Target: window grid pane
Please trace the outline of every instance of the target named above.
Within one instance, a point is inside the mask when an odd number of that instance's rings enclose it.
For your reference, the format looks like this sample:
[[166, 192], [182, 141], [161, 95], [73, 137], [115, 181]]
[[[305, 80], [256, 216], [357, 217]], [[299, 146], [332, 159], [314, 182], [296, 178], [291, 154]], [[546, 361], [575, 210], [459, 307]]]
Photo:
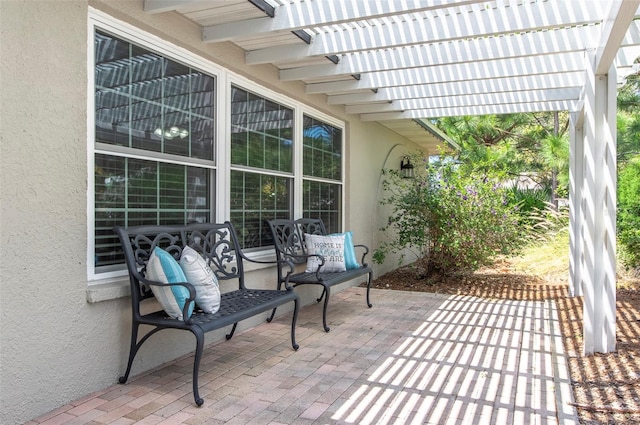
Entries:
[[293, 110], [277, 103], [232, 85], [231, 122], [231, 162], [235, 165], [249, 166], [255, 168], [284, 172], [292, 172], [293, 164], [292, 138], [293, 132]]
[[338, 232], [342, 229], [341, 214], [342, 209], [341, 200], [342, 200], [341, 185], [330, 183], [304, 180], [303, 189], [304, 197], [303, 216], [313, 218], [321, 218], [323, 221], [328, 231], [333, 233]]
[[95, 71], [96, 141], [103, 143], [208, 160], [213, 160], [214, 127], [214, 78], [199, 71], [98, 31], [95, 35], [96, 58]]
[[112, 229], [114, 225], [130, 226], [148, 224], [180, 224], [194, 222], [208, 222], [211, 218], [209, 198], [210, 188], [210, 171], [207, 169], [106, 155], [97, 153], [95, 168], [95, 223], [96, 267], [122, 262], [123, 258], [119, 248], [119, 243]]
[[304, 117], [303, 140], [303, 172], [305, 176], [324, 178], [339, 181], [342, 175], [341, 171], [342, 161], [342, 129], [333, 126], [305, 115]]
[[275, 218], [290, 218], [291, 210], [291, 178], [240, 171], [231, 171], [231, 206], [230, 217], [238, 235], [242, 248], [253, 248], [271, 245], [272, 239], [266, 221]]

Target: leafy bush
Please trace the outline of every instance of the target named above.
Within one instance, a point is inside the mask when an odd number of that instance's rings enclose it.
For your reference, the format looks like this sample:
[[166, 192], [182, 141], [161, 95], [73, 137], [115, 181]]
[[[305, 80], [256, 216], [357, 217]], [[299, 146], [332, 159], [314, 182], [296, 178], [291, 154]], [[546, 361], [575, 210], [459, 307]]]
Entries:
[[640, 268], [640, 160], [635, 160], [627, 163], [619, 173], [618, 178], [618, 187], [617, 194], [618, 198], [617, 225], [618, 240], [621, 245], [621, 250], [624, 254], [622, 260], [625, 266], [631, 268]]
[[436, 165], [427, 165], [424, 160], [425, 167], [416, 167], [414, 179], [404, 179], [394, 170], [385, 170], [384, 190], [388, 194], [381, 203], [391, 206], [392, 212], [384, 231], [391, 230], [392, 238], [374, 251], [375, 263], [382, 263], [389, 253], [401, 252], [400, 262], [404, 261], [406, 249], [416, 255], [416, 262], [426, 276], [436, 273], [446, 274], [454, 272], [475, 270], [484, 265], [490, 264], [496, 255], [516, 253], [525, 241], [520, 235], [517, 207], [509, 203], [507, 190], [503, 188], [498, 180], [484, 174], [460, 172], [458, 166], [452, 162], [441, 162]]

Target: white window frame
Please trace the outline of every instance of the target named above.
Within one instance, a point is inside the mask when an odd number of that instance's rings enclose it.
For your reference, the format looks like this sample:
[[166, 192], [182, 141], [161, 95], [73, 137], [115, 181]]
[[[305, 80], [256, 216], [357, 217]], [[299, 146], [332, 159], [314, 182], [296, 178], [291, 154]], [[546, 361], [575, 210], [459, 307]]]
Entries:
[[[212, 218], [217, 221], [229, 220], [230, 214], [230, 193], [229, 186], [231, 169], [242, 170], [242, 167], [231, 166], [231, 148], [230, 144], [231, 124], [230, 120], [231, 86], [236, 86], [293, 109], [294, 113], [293, 144], [293, 169], [291, 174], [266, 170], [262, 173], [293, 178], [292, 196], [293, 200], [292, 213], [295, 218], [301, 217], [303, 208], [302, 190], [303, 186], [302, 162], [303, 154], [302, 127], [304, 114], [342, 129], [341, 160], [341, 182], [329, 181], [331, 183], [341, 185], [341, 212], [343, 227], [345, 214], [345, 153], [346, 123], [292, 98], [269, 89], [245, 77], [230, 71], [188, 50], [113, 17], [89, 6], [88, 20], [87, 65], [87, 243], [87, 277], [90, 285], [103, 283], [109, 279], [120, 278], [127, 274], [126, 270], [96, 273], [93, 260], [95, 253], [95, 182], [94, 178], [95, 156], [98, 152], [117, 156], [117, 147], [105, 150], [95, 144], [95, 90], [94, 39], [96, 30], [102, 30], [122, 39], [192, 67], [213, 76], [216, 80], [215, 129], [215, 165], [211, 168], [215, 178], [212, 202]], [[175, 162], [184, 165], [198, 164], [197, 160], [186, 159]], [[253, 252], [251, 256], [263, 256], [272, 249], [266, 249], [262, 252]], [[141, 156], [142, 159], [151, 159], [153, 154]]]

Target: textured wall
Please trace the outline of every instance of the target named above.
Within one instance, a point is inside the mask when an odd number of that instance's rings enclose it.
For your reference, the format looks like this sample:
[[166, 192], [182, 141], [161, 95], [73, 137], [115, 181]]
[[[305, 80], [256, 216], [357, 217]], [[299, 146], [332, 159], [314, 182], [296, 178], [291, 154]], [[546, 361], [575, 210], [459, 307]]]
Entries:
[[[373, 246], [374, 217], [379, 171], [398, 138], [377, 124], [354, 122], [338, 108], [330, 108], [323, 104], [324, 96], [306, 97], [301, 84], [279, 83], [275, 69], [269, 66], [248, 68], [243, 64], [243, 53], [227, 44], [209, 46], [199, 42], [200, 31], [175, 14], [144, 15], [141, 1], [0, 1], [0, 286], [0, 424], [21, 423], [54, 409], [72, 400], [113, 384], [125, 367], [130, 327], [129, 299], [125, 298], [90, 304], [86, 302], [87, 214], [87, 17], [89, 4], [201, 55], [266, 86], [348, 122], [347, 175], [347, 228], [353, 230], [358, 240]], [[193, 350], [193, 338], [183, 332], [166, 331], [150, 339], [135, 362], [134, 375]], [[274, 269], [252, 273], [252, 278], [264, 285], [271, 285], [275, 278]], [[263, 321], [259, 318], [242, 324], [242, 329]], [[209, 341], [222, 339], [220, 332], [209, 337]], [[312, 293], [303, 293], [305, 301], [312, 302]]]
[[[12, 424], [53, 407], [78, 392], [91, 389], [81, 377], [94, 373], [86, 360], [86, 349], [97, 336], [89, 336], [98, 323], [105, 323], [108, 316], [105, 306], [90, 316], [93, 324], [88, 323], [88, 306], [85, 300], [86, 274], [86, 6], [75, 2], [34, 2], [2, 1], [0, 5], [1, 51], [0, 128], [2, 201], [0, 254], [1, 262], [1, 362], [0, 423]], [[96, 353], [94, 359], [101, 360], [102, 353]]]

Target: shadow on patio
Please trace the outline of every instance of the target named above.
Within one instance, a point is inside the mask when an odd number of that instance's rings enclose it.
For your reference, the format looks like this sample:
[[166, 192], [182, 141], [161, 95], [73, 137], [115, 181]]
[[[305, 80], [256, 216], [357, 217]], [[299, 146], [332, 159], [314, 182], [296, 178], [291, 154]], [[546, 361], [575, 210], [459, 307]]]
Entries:
[[192, 356], [186, 356], [161, 368], [131, 379], [129, 384], [112, 386], [41, 417], [31, 423], [56, 423], [287, 424], [535, 424], [578, 423], [574, 408], [570, 406], [572, 395], [554, 302], [513, 301], [372, 289], [373, 309], [365, 308], [365, 289], [355, 287], [332, 295], [328, 316], [331, 332], [322, 332], [320, 304], [301, 309], [297, 332], [301, 350], [294, 352], [288, 343], [289, 315], [238, 334], [232, 340], [213, 344], [204, 352], [200, 372], [200, 391], [206, 402], [200, 409], [193, 402], [191, 390]]

